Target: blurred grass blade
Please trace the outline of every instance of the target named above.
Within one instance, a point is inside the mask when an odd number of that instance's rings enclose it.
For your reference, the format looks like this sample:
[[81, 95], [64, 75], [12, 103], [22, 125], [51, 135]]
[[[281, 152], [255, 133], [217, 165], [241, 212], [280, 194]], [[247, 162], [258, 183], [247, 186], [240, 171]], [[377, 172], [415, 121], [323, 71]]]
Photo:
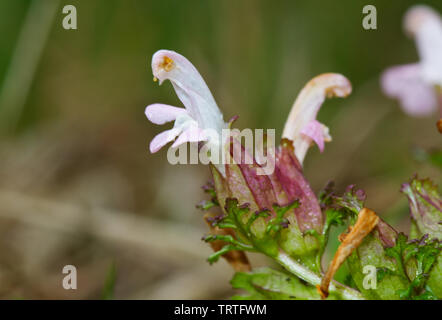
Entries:
[[117, 273], [116, 270], [116, 264], [112, 263], [109, 269], [106, 277], [106, 281], [103, 290], [102, 295], [102, 299], [105, 300], [112, 300], [114, 297], [114, 291], [116, 280]]
[[30, 5], [12, 55], [10, 64], [4, 79], [2, 88], [0, 90], [0, 120], [1, 126], [0, 130], [4, 132], [9, 132], [15, 129], [20, 118], [40, 60], [41, 56], [49, 35], [52, 24], [59, 6], [59, 0], [44, 1], [38, 0], [33, 0]]

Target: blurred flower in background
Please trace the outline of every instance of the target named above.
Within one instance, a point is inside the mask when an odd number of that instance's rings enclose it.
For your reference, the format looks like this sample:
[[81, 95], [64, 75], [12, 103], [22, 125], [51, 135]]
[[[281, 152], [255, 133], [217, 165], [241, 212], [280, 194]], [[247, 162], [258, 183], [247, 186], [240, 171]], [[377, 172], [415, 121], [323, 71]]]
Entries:
[[404, 28], [407, 33], [415, 39], [420, 59], [418, 63], [392, 67], [388, 69], [383, 73], [381, 81], [384, 92], [389, 96], [399, 100], [404, 112], [412, 116], [426, 116], [431, 114], [439, 108], [442, 117], [442, 19], [438, 12], [427, 6], [419, 5], [409, 9], [405, 15], [404, 20]]

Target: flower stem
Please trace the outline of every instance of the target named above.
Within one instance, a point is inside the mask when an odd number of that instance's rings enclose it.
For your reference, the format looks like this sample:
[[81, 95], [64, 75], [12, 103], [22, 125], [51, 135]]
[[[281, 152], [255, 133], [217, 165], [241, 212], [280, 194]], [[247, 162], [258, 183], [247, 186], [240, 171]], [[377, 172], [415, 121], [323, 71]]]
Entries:
[[[321, 281], [321, 277], [317, 274], [311, 271], [307, 268], [301, 264], [293, 260], [286, 252], [280, 251], [278, 255], [276, 256], [276, 260], [286, 269], [298, 277], [309, 283], [313, 285], [320, 285]], [[348, 300], [364, 300], [364, 297], [358, 291], [348, 287], [333, 280], [329, 287], [329, 291], [340, 295], [343, 299]]]

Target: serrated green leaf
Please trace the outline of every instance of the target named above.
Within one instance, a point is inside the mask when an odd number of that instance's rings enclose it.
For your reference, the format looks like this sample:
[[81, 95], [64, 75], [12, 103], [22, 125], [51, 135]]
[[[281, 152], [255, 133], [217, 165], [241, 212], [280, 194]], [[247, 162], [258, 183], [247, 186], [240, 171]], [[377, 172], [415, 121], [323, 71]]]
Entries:
[[418, 179], [417, 176], [412, 178], [409, 182], [402, 185], [401, 192], [405, 194], [409, 201], [410, 210], [413, 221], [413, 233], [419, 237], [427, 233], [432, 238], [436, 238], [442, 241], [442, 198], [436, 185], [429, 179]]
[[[381, 241], [377, 238], [376, 234], [369, 235], [347, 261], [353, 278], [361, 291], [367, 297], [373, 299], [431, 299], [438, 295], [440, 283], [434, 279], [429, 283], [428, 281], [433, 270], [437, 266], [436, 262], [440, 254], [441, 247], [439, 242], [435, 240], [428, 240], [427, 237], [410, 241], [404, 234], [400, 233], [397, 237], [394, 247], [384, 248]], [[363, 280], [365, 276], [362, 271], [366, 265], [376, 266], [377, 272], [377, 289], [365, 289], [363, 285]]]
[[[361, 244], [346, 261], [349, 270], [356, 285], [366, 298], [377, 300], [394, 300], [401, 299], [397, 291], [408, 289], [409, 281], [397, 272], [399, 267], [396, 263], [395, 259], [385, 254], [385, 248], [375, 232], [373, 232], [365, 238]], [[363, 273], [364, 266], [374, 266], [378, 272], [377, 276], [382, 278], [377, 281], [376, 289], [366, 289], [364, 286], [364, 279], [367, 275]]]
[[[281, 271], [277, 271], [269, 268], [260, 268], [248, 273], [240, 272], [236, 273], [231, 281], [233, 288], [246, 290], [248, 294], [234, 296], [233, 299], [266, 299], [291, 300], [320, 299], [320, 296], [315, 287], [307, 284], [299, 279]], [[331, 296], [332, 300], [335, 296]]]

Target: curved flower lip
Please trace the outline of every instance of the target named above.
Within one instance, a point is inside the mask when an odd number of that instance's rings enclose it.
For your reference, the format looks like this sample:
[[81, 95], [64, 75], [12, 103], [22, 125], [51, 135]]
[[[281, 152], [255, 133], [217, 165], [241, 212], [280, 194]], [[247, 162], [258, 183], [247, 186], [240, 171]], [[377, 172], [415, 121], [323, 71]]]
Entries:
[[173, 128], [173, 129], [168, 130], [164, 131], [156, 136], [154, 138], [151, 142], [149, 146], [150, 151], [151, 153], [155, 153], [160, 150], [163, 146], [172, 141], [182, 132], [178, 129]]
[[331, 138], [328, 132], [329, 132], [328, 127], [327, 127], [316, 120], [313, 120], [307, 124], [301, 131], [301, 135], [302, 134], [312, 139], [317, 145], [321, 152], [323, 152], [325, 146], [325, 142], [327, 142], [331, 141]]
[[175, 124], [172, 129], [164, 131], [153, 138], [150, 144], [150, 152], [154, 153], [160, 150], [165, 145], [178, 137], [173, 145], [175, 147], [186, 142], [194, 142], [207, 140], [206, 138], [201, 132], [196, 123], [189, 115], [185, 109], [163, 104], [153, 104], [146, 107], [145, 112], [147, 118], [153, 123], [161, 125], [175, 120]]
[[172, 106], [163, 104], [153, 104], [146, 107], [145, 112], [146, 117], [153, 123], [160, 125], [164, 124], [168, 122], [175, 121], [178, 116], [183, 115], [188, 115], [188, 113], [185, 109]]
[[296, 156], [301, 164], [303, 161], [308, 149], [314, 140], [322, 152], [324, 146], [324, 142], [332, 140], [328, 132], [328, 128], [316, 120], [319, 110], [326, 98], [335, 97], [346, 97], [351, 93], [352, 89], [351, 83], [347, 78], [340, 74], [332, 73], [326, 73], [318, 76], [309, 81], [299, 94], [290, 112], [284, 128], [282, 137], [293, 141]]

